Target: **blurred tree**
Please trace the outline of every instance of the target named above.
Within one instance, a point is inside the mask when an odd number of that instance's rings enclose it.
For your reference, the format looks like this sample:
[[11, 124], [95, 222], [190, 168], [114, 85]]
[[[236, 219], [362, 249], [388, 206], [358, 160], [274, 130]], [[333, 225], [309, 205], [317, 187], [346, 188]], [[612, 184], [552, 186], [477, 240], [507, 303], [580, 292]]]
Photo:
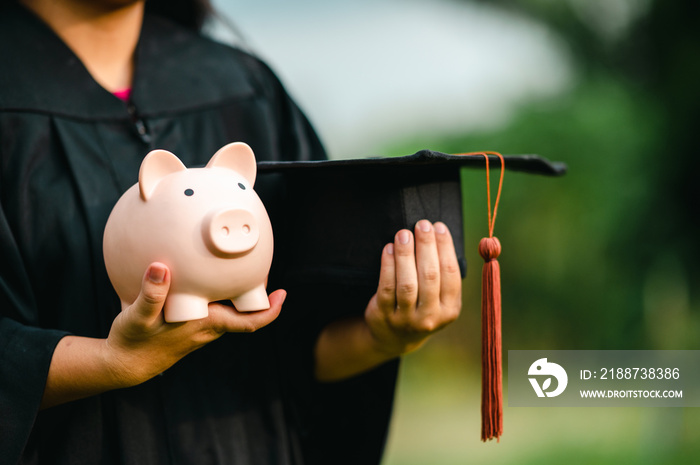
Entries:
[[[514, 175], [508, 176], [496, 231], [504, 243], [503, 271], [504, 289], [504, 348], [572, 348], [591, 349], [694, 348], [700, 335], [698, 309], [700, 266], [700, 229], [698, 176], [700, 160], [695, 154], [696, 114], [700, 108], [700, 35], [696, 26], [700, 2], [689, 0], [461, 0], [496, 5], [547, 24], [567, 44], [578, 75], [576, 86], [569, 94], [525, 105], [507, 127], [486, 133], [423, 137], [409, 143], [453, 153], [482, 149], [513, 153], [536, 153], [569, 163], [570, 172], [565, 179], [551, 182]], [[479, 197], [484, 174], [464, 173], [469, 196]], [[480, 257], [468, 256], [474, 276]], [[467, 214], [481, 219], [482, 209]], [[469, 326], [479, 323], [467, 317]]]
[[[686, 269], [692, 273], [690, 282], [698, 282], [699, 259], [700, 184], [696, 181], [700, 161], [696, 153], [697, 114], [700, 109], [700, 34], [696, 23], [700, 17], [700, 2], [688, 0], [475, 0], [482, 3], [494, 4], [528, 15], [549, 25], [568, 44], [584, 80], [605, 73], [639, 88], [661, 113], [662, 150], [654, 153], [654, 200], [640, 211], [641, 224], [629, 226], [630, 234], [642, 233], [645, 238], [641, 245], [652, 249], [644, 254], [652, 254], [661, 244], [677, 251]], [[643, 258], [635, 252], [633, 262]], [[630, 247], [620, 247], [627, 252]]]
[[[695, 143], [700, 102], [700, 3], [696, 0], [452, 0], [500, 6], [548, 25], [568, 47], [577, 72], [575, 87], [567, 94], [525, 104], [505, 127], [480, 133], [416, 136], [395, 151], [403, 154], [424, 147], [451, 153], [491, 149], [506, 153], [535, 153], [569, 164], [569, 172], [562, 180], [507, 173], [495, 233], [502, 241], [503, 341], [505, 349], [697, 349], [700, 338], [700, 181], [700, 162]], [[630, 409], [612, 414], [600, 412], [587, 429], [577, 413], [558, 422], [547, 421], [550, 408], [527, 413], [527, 429], [508, 423], [523, 438], [531, 429], [533, 445], [542, 443], [542, 429], [555, 423], [557, 431], [570, 424], [575, 438], [559, 452], [550, 440], [531, 460], [520, 446], [518, 458], [505, 458], [504, 449], [482, 461], [505, 463], [555, 463], [577, 461], [581, 463], [692, 463], [698, 455], [698, 417], [693, 409], [643, 409], [627, 428], [609, 434], [616, 445], [606, 449], [604, 440], [594, 438], [600, 424], [609, 424], [609, 419], [629, 415]], [[479, 358], [479, 271], [482, 261], [474, 249], [487, 228], [483, 171], [463, 171], [467, 252], [470, 265], [465, 310], [456, 327], [448, 328], [441, 342], [460, 349], [471, 361]], [[421, 367], [421, 373], [440, 364], [430, 360]], [[523, 413], [510, 410], [509, 419]]]

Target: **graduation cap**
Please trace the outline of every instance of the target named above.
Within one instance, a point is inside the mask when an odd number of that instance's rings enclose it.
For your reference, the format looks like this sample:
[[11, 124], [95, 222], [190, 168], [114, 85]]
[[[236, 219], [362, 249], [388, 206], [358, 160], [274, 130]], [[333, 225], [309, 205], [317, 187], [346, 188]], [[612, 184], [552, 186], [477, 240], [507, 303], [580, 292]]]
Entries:
[[[394, 234], [401, 228], [412, 228], [418, 220], [442, 221], [450, 228], [464, 276], [466, 269], [463, 246], [461, 193], [459, 171], [461, 167], [484, 168], [485, 162], [483, 157], [456, 155], [424, 150], [412, 155], [401, 157], [314, 161], [272, 162], [258, 162], [258, 174], [282, 173], [286, 185], [285, 200], [287, 216], [279, 219], [286, 226], [293, 224], [293, 231], [285, 231], [286, 242], [295, 245], [287, 250], [296, 264], [295, 274], [303, 267], [304, 273], [329, 275], [341, 270], [354, 270], [356, 280], [370, 279], [376, 285], [380, 252], [385, 244], [393, 240]], [[562, 175], [567, 169], [562, 163], [554, 163], [535, 155], [504, 156], [506, 169], [510, 170], [552, 176]], [[499, 161], [496, 154], [488, 156], [491, 166]]]
[[[442, 221], [449, 226], [464, 276], [465, 271], [460, 176], [461, 167], [480, 168], [498, 166], [502, 160], [506, 169], [549, 176], [559, 176], [567, 170], [563, 163], [554, 163], [535, 155], [501, 156], [493, 153], [474, 156], [454, 155], [424, 150], [413, 155], [401, 157], [340, 160], [283, 162], [258, 162], [259, 181], [272, 174], [282, 178], [282, 208], [269, 211], [277, 240], [273, 270], [278, 280], [275, 284], [288, 290], [290, 295], [302, 300], [324, 299], [333, 303], [324, 318], [330, 321], [361, 312], [376, 290], [379, 274], [379, 261], [384, 244], [392, 242], [396, 231], [405, 228], [412, 229], [418, 220]], [[346, 427], [353, 430], [351, 436], [356, 438], [358, 429], [366, 428], [368, 441], [385, 438], [380, 432], [382, 421], [377, 421], [376, 409], [383, 410], [388, 423], [393, 393], [393, 380], [388, 389], [368, 389], [360, 383], [351, 383], [346, 392], [336, 386], [332, 395], [343, 396], [345, 408], [340, 413], [337, 404], [331, 409], [319, 408], [330, 415], [344, 415]], [[498, 438], [501, 432], [500, 407], [500, 342], [497, 355], [499, 363], [492, 373], [484, 373], [484, 393], [482, 397], [482, 439]], [[319, 432], [328, 447], [342, 451], [342, 431], [334, 429], [332, 433]], [[355, 394], [356, 402], [347, 394], [354, 389], [364, 390], [362, 395]], [[372, 409], [374, 413], [368, 422], [360, 418]], [[500, 341], [500, 316], [497, 330]], [[315, 403], [321, 402], [321, 396], [316, 396]]]

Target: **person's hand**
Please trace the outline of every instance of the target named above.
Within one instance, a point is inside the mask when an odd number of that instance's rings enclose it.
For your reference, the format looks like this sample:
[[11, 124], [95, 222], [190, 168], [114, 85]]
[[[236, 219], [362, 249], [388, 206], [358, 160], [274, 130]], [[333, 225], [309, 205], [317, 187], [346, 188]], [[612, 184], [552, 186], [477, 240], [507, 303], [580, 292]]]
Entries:
[[252, 332], [270, 323], [278, 316], [286, 295], [284, 290], [276, 290], [269, 297], [271, 308], [254, 312], [238, 312], [232, 307], [217, 303], [209, 303], [209, 316], [202, 319], [177, 323], [168, 323], [164, 321], [162, 309], [170, 287], [170, 273], [167, 267], [160, 263], [152, 263], [143, 277], [141, 292], [135, 302], [120, 313], [114, 321], [107, 339], [106, 356], [115, 376], [121, 377], [125, 385], [135, 385], [147, 380], [164, 371], [186, 355], [229, 332]]
[[372, 298], [365, 312], [365, 320], [378, 350], [392, 356], [397, 356], [414, 350], [422, 345], [431, 335], [456, 319], [461, 311], [461, 276], [452, 238], [445, 224], [438, 222], [433, 225], [428, 220], [421, 220], [416, 224], [415, 235], [408, 230], [401, 230], [396, 234], [394, 242], [386, 245], [382, 253], [379, 283], [377, 292]]

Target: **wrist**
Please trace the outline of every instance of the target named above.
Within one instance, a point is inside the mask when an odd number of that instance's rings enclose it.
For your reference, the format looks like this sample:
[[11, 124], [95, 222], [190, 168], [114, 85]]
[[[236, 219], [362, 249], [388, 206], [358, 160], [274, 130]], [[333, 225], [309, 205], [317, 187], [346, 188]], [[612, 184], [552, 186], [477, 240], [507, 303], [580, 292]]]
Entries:
[[367, 340], [367, 346], [382, 359], [389, 360], [398, 357], [402, 354], [402, 345], [395, 342], [391, 343], [388, 342], [387, 338], [382, 338], [380, 334], [376, 334], [370, 326], [365, 321], [364, 328], [365, 339]]
[[119, 347], [108, 338], [101, 341], [101, 361], [106, 373], [115, 389], [130, 387], [143, 383], [158, 373], [149, 374], [145, 364], [139, 362], [135, 356], [127, 350]]
[[139, 373], [128, 369], [128, 365], [118, 355], [107, 339], [102, 339], [68, 335], [60, 340], [54, 351], [48, 373], [41, 405], [42, 409], [102, 393], [108, 391], [132, 386], [145, 381]]
[[371, 326], [366, 323], [365, 325], [369, 346], [378, 354], [379, 354], [387, 360], [393, 359], [414, 351], [421, 347], [427, 340], [429, 336], [414, 337], [412, 338], [406, 335], [400, 336], [390, 330], [382, 331], [373, 330]]

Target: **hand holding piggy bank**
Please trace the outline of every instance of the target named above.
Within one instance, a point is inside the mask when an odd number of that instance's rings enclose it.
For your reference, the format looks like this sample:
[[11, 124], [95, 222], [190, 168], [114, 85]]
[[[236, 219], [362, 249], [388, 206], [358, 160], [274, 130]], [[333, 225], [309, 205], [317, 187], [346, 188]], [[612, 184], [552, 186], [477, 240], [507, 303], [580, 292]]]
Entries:
[[125, 192], [113, 209], [105, 227], [103, 247], [105, 263], [109, 277], [121, 301], [122, 310], [132, 304], [138, 296], [144, 272], [151, 263], [160, 262], [169, 267], [172, 276], [170, 290], [164, 306], [165, 322], [178, 322], [207, 317], [209, 301], [231, 300], [238, 311], [254, 311], [270, 308], [265, 286], [273, 255], [273, 236], [270, 221], [262, 202], [253, 189], [257, 169], [255, 157], [250, 147], [243, 143], [232, 143], [220, 149], [204, 168], [187, 169], [176, 156], [166, 150], [154, 150], [145, 157], [140, 168], [138, 183]]

